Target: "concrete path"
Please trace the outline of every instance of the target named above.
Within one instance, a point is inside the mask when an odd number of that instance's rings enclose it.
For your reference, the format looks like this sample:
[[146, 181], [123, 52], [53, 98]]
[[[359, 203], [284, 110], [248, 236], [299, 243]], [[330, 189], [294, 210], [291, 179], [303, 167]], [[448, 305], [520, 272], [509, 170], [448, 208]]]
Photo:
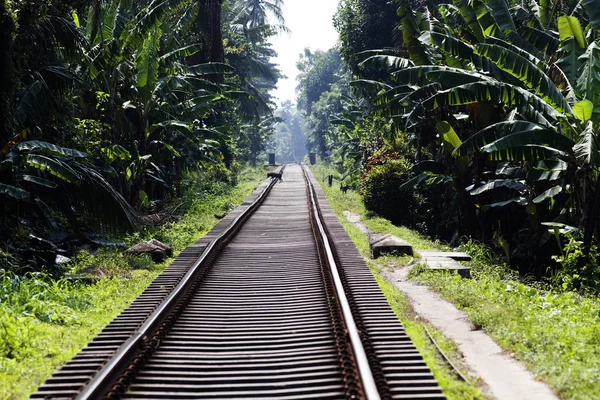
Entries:
[[[497, 400], [558, 400], [557, 396], [543, 383], [537, 381], [531, 372], [522, 364], [515, 360], [497, 345], [487, 334], [479, 330], [474, 330], [465, 312], [457, 309], [449, 302], [442, 299], [439, 294], [422, 285], [409, 281], [408, 274], [410, 267], [396, 268], [393, 272], [382, 272], [384, 277], [408, 297], [415, 312], [442, 333], [456, 342], [459, 350], [464, 356], [463, 360], [475, 376], [479, 377], [484, 384], [483, 390], [485, 394]], [[369, 234], [369, 230], [361, 220], [359, 215], [346, 210], [343, 215], [364, 233]]]
[[538, 381], [534, 377], [523, 365], [512, 358], [493, 341], [487, 334], [479, 330], [474, 330], [465, 312], [457, 309], [454, 305], [444, 300], [436, 293], [424, 286], [415, 283], [408, 280], [409, 267], [403, 267], [391, 272], [387, 272], [382, 274], [387, 280], [407, 295], [416, 313], [445, 335], [456, 342], [459, 350], [464, 355], [464, 361], [475, 375], [481, 378], [487, 388], [486, 394], [498, 400], [553, 400], [558, 399], [546, 385]]

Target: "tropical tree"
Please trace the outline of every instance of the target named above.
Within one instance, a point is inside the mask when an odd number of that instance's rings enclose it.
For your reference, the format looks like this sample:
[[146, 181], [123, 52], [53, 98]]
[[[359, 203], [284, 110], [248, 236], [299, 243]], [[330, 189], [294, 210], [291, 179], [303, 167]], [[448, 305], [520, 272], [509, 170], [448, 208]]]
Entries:
[[[546, 224], [565, 229], [583, 229], [584, 245], [588, 247], [596, 230], [600, 193], [597, 148], [599, 123], [596, 106], [599, 80], [597, 40], [598, 19], [591, 2], [530, 2], [511, 4], [504, 0], [466, 2], [457, 0], [452, 2], [430, 2], [414, 5], [406, 1], [399, 2], [398, 14], [406, 56], [383, 49], [365, 53], [360, 66], [366, 71], [382, 67], [392, 74], [384, 81], [359, 80], [353, 83], [369, 94], [373, 104], [392, 120], [395, 132], [406, 132], [417, 149], [413, 183], [442, 183], [451, 190], [445, 201], [457, 206], [451, 231], [478, 232], [484, 238], [495, 238], [511, 257], [524, 261], [530, 256], [540, 256], [541, 245], [552, 245]], [[529, 272], [543, 273], [547, 258], [540, 269]]]
[[342, 98], [348, 91], [348, 72], [340, 57], [339, 50], [333, 48], [326, 51], [318, 50], [314, 52], [307, 48], [301, 56], [296, 66], [300, 72], [297, 78], [298, 82], [297, 90], [298, 108], [306, 113], [307, 146], [309, 151], [318, 153], [320, 157], [326, 159], [333, 143], [328, 143], [330, 128], [329, 120], [342, 111]]
[[288, 100], [283, 102], [276, 111], [275, 114], [279, 121], [275, 126], [275, 133], [268, 145], [276, 154], [279, 163], [290, 162], [299, 162], [303, 161], [306, 151], [306, 140], [303, 129], [304, 122], [300, 113], [292, 102]]
[[[219, 0], [152, 0], [137, 2], [126, 0], [97, 0], [44, 3], [29, 1], [0, 3], [3, 30], [0, 34], [0, 70], [5, 78], [0, 85], [0, 194], [5, 200], [0, 220], [10, 227], [0, 232], [0, 240], [7, 240], [18, 230], [20, 221], [42, 216], [26, 227], [40, 237], [62, 229], [71, 230], [100, 229], [107, 233], [110, 227], [131, 226], [138, 220], [130, 204], [145, 211], [151, 202], [179, 195], [181, 178], [189, 170], [207, 169], [217, 164], [231, 168], [245, 137], [253, 142], [253, 159], [261, 151], [274, 123], [272, 118], [273, 106], [268, 92], [274, 87], [280, 73], [270, 61], [275, 54], [268, 44], [268, 37], [284, 29], [281, 21], [276, 25], [269, 25], [260, 9], [272, 12], [282, 5], [280, 1], [253, 1], [223, 2]], [[96, 209], [100, 198], [116, 207]]]

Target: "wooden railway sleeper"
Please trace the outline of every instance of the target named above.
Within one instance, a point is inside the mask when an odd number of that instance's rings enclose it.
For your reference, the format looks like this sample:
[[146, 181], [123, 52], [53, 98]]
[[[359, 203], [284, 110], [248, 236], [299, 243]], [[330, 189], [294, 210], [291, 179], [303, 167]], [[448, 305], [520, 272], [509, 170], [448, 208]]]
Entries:
[[[168, 311], [168, 308], [160, 307], [149, 316], [147, 320], [162, 320], [150, 339], [146, 336], [132, 337], [128, 347], [124, 346], [123, 353], [117, 352], [118, 359], [113, 358], [109, 361], [108, 366], [89, 383], [77, 397], [77, 400], [104, 398], [111, 399], [118, 399], [123, 395], [139, 371], [156, 349], [174, 322], [184, 309], [183, 304], [187, 305], [215, 261], [218, 255], [249, 217], [264, 200], [276, 182], [276, 180], [272, 180], [257, 199], [239, 216], [233, 222], [226, 230], [209, 244], [195, 266], [188, 271], [187, 278], [182, 279], [179, 290], [183, 293], [170, 307], [173, 312]], [[133, 360], [129, 362], [128, 355], [134, 352], [136, 347], [140, 350], [136, 354], [132, 354]], [[177, 288], [172, 295], [177, 296]], [[145, 329], [152, 330], [151, 326]], [[164, 318], [161, 314], [167, 314]], [[195, 278], [191, 274], [196, 274]]]
[[[349, 390], [360, 390], [361, 396], [369, 400], [382, 398], [387, 399], [391, 398], [380, 364], [368, 339], [368, 334], [361, 321], [358, 309], [354, 304], [351, 293], [348, 286], [342, 269], [337, 267], [341, 265], [336, 251], [326, 227], [321, 221], [323, 220], [316, 195], [307, 172], [302, 165], [303, 174], [307, 187], [307, 195], [309, 203], [309, 213], [321, 264], [330, 278], [332, 293], [327, 295], [329, 300], [334, 302], [336, 308], [341, 316], [341, 322], [344, 326], [343, 338], [339, 339], [336, 334], [336, 342], [344, 341], [337, 345], [349, 350], [340, 350], [341, 359], [344, 375], [350, 398], [355, 398]], [[342, 288], [337, 288], [332, 276], [333, 271], [337, 272], [342, 284]], [[348, 303], [351, 315], [345, 314], [341, 303], [345, 299]], [[360, 343], [356, 343], [349, 331], [356, 328]], [[362, 353], [367, 365], [360, 360], [360, 356], [357, 352]], [[354, 326], [348, 326], [347, 322]], [[322, 234], [319, 229], [323, 229]]]

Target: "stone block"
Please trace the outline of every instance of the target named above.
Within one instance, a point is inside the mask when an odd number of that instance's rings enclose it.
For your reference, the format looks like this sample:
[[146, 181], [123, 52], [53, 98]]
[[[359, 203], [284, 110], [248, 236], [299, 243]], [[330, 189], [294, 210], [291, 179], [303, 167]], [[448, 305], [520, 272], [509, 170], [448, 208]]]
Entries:
[[126, 253], [135, 254], [149, 254], [154, 262], [159, 262], [163, 260], [167, 257], [171, 257], [173, 255], [173, 251], [170, 247], [155, 239], [145, 242], [140, 243], [130, 248], [125, 251]]
[[452, 259], [456, 261], [471, 261], [471, 256], [463, 252], [449, 252], [430, 250], [416, 250], [423, 258], [432, 257], [446, 257]]
[[401, 255], [413, 255], [413, 250], [411, 245], [407, 242], [397, 237], [390, 234], [372, 233], [368, 236], [369, 240], [369, 244], [373, 258], [375, 259], [384, 254], [394, 253]]
[[[459, 263], [455, 260], [451, 258], [442, 256], [429, 256], [421, 258], [421, 263], [426, 264], [430, 270], [456, 271], [460, 275], [465, 278], [470, 278], [470, 268], [466, 267]], [[421, 254], [423, 256], [422, 251]]]

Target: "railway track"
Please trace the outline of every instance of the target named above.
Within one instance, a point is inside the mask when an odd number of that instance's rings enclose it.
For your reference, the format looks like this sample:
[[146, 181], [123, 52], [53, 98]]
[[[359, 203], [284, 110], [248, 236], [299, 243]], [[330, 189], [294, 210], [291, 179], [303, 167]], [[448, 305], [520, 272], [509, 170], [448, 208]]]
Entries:
[[148, 288], [136, 301], [111, 323], [84, 349], [43, 384], [31, 398], [74, 399], [124, 398], [132, 399], [445, 399], [440, 388], [388, 304], [356, 248], [329, 207], [320, 188], [310, 173], [297, 164], [285, 168], [283, 183], [272, 180], [258, 188], [250, 199], [224, 219], [206, 236], [184, 251]]

